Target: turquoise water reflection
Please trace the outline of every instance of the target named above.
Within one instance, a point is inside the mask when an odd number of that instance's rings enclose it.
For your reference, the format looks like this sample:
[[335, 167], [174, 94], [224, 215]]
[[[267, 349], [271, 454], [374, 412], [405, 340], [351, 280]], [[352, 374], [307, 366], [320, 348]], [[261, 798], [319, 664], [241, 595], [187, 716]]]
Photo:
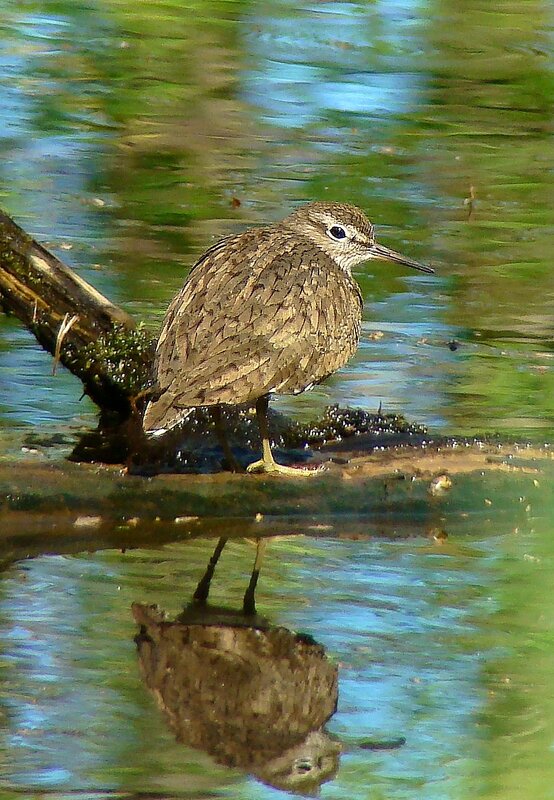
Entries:
[[[322, 788], [322, 797], [472, 797], [511, 797], [521, 769], [533, 773], [534, 797], [547, 798], [552, 779], [548, 758], [554, 723], [547, 687], [551, 676], [553, 622], [539, 589], [551, 574], [553, 554], [542, 519], [521, 531], [500, 531], [496, 539], [451, 541], [442, 546], [422, 540], [397, 542], [282, 539], [271, 543], [258, 595], [260, 610], [277, 624], [311, 633], [340, 665], [339, 708], [328, 727], [342, 742], [344, 750], [337, 779]], [[164, 791], [168, 796], [199, 797], [208, 795], [266, 797], [277, 791], [210, 762], [208, 757], [175, 743], [139, 679], [130, 606], [133, 601], [158, 602], [173, 614], [192, 589], [214, 543], [198, 541], [157, 551], [109, 552], [77, 557], [41, 557], [10, 569], [2, 584], [2, 698], [7, 714], [1, 747], [4, 785], [28, 792], [49, 790], [107, 794], [116, 791]], [[213, 602], [241, 598], [254, 550], [246, 543], [231, 543], [214, 582]], [[393, 741], [403, 738], [407, 743], [392, 750], [364, 750], [365, 741]]]

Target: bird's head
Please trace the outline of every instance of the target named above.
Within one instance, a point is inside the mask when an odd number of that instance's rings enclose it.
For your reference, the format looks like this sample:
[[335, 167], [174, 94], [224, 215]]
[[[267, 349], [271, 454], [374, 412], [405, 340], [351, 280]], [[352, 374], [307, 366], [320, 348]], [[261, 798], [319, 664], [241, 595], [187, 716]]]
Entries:
[[353, 205], [338, 203], [314, 202], [300, 207], [285, 219], [282, 224], [309, 239], [329, 256], [343, 269], [349, 272], [356, 265], [370, 259], [382, 259], [402, 264], [427, 273], [434, 273], [432, 269], [375, 242], [374, 227], [362, 210]]

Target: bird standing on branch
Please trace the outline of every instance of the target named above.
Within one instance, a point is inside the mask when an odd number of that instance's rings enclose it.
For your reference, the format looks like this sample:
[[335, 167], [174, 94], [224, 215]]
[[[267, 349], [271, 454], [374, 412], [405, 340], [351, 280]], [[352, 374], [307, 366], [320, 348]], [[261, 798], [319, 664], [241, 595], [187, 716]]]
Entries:
[[344, 365], [357, 349], [362, 317], [362, 296], [350, 269], [369, 259], [385, 259], [432, 274], [433, 270], [375, 242], [373, 225], [358, 207], [339, 203], [315, 202], [303, 206], [278, 223], [226, 237], [207, 250], [196, 263], [166, 313], [157, 345], [154, 369], [155, 393], [146, 408], [143, 424], [148, 435], [161, 435], [179, 424], [193, 407], [255, 404], [262, 442], [262, 459], [250, 465], [247, 471], [299, 475], [312, 473], [276, 464], [271, 451], [267, 415], [270, 394], [297, 394], [318, 383]]

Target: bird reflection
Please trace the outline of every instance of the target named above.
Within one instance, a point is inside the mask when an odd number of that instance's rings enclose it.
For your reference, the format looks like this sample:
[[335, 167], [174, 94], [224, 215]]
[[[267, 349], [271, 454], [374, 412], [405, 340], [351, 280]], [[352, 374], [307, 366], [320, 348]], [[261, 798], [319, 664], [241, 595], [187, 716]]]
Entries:
[[[210, 580], [224, 543], [220, 540], [191, 604], [173, 621], [168, 621], [159, 607], [133, 604], [133, 614], [140, 628], [136, 641], [142, 675], [179, 743], [208, 752], [219, 764], [242, 769], [269, 785], [299, 794], [316, 795], [321, 784], [335, 776], [342, 747], [325, 732], [325, 724], [337, 709], [337, 667], [328, 661], [323, 647], [308, 636], [294, 633], [285, 628], [272, 626], [260, 616], [207, 605]], [[249, 588], [252, 604], [255, 586], [251, 579]]]

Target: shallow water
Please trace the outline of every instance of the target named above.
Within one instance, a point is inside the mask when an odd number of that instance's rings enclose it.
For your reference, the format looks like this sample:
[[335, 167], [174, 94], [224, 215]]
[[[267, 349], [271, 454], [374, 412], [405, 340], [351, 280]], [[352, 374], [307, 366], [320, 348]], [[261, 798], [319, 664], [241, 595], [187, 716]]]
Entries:
[[[271, 542], [259, 589], [259, 610], [282, 626], [311, 633], [339, 666], [339, 705], [327, 728], [343, 747], [338, 775], [323, 787], [323, 797], [457, 797], [519, 797], [522, 779], [534, 797], [549, 797], [553, 781], [550, 756], [554, 726], [550, 698], [553, 616], [547, 605], [554, 557], [545, 520], [535, 520], [516, 532], [503, 527], [486, 540], [461, 536], [442, 545], [420, 539], [395, 542], [286, 538]], [[2, 698], [6, 715], [2, 745], [2, 784], [7, 791], [107, 796], [116, 792], [162, 793], [172, 797], [270, 797], [277, 792], [237, 771], [214, 764], [206, 755], [176, 743], [139, 677], [130, 604], [135, 601], [159, 603], [173, 615], [188, 598], [212, 547], [202, 541], [124, 553], [106, 551], [72, 557], [44, 556], [12, 566], [4, 575], [0, 605], [2, 621]], [[230, 543], [214, 585], [214, 601], [240, 602], [254, 550], [247, 543]]]
[[[102, 291], [156, 330], [166, 305], [197, 256], [220, 235], [279, 218], [307, 199], [353, 201], [369, 211], [382, 242], [436, 267], [434, 277], [371, 261], [356, 273], [366, 301], [362, 340], [357, 355], [345, 369], [309, 394], [275, 403], [300, 419], [315, 417], [330, 403], [401, 412], [439, 432], [468, 434], [483, 431], [552, 442], [553, 426], [552, 128], [552, 12], [547, 3], [425, 2], [326, 3], [153, 0], [140, 4], [119, 0], [3, 0], [0, 4], [0, 206]], [[339, 709], [327, 727], [344, 744], [339, 773], [322, 788], [322, 797], [492, 798], [552, 797], [554, 729], [550, 687], [553, 668], [551, 498], [520, 516], [499, 489], [485, 522], [480, 506], [463, 521], [447, 518], [448, 541], [442, 545], [408, 525], [403, 540], [367, 539], [362, 524], [356, 539], [289, 538], [272, 543], [260, 582], [259, 606], [274, 624], [307, 631], [339, 665]], [[0, 595], [1, 663], [0, 788], [9, 796], [139, 794], [188, 797], [269, 797], [283, 794], [176, 743], [138, 676], [130, 606], [133, 601], [157, 602], [174, 614], [198, 581], [214, 541], [198, 541], [136, 551], [41, 555], [13, 563], [7, 543]], [[95, 413], [76, 380], [62, 370], [53, 379], [50, 362], [13, 318], [0, 317], [0, 441], [19, 443], [25, 434], [56, 435], [49, 458], [62, 459], [75, 432], [95, 424]], [[254, 551], [248, 544], [234, 543], [224, 556], [213, 596], [240, 604]], [[516, 478], [510, 492], [526, 509], [528, 487]], [[387, 750], [366, 749], [363, 743], [404, 740], [406, 744]]]

